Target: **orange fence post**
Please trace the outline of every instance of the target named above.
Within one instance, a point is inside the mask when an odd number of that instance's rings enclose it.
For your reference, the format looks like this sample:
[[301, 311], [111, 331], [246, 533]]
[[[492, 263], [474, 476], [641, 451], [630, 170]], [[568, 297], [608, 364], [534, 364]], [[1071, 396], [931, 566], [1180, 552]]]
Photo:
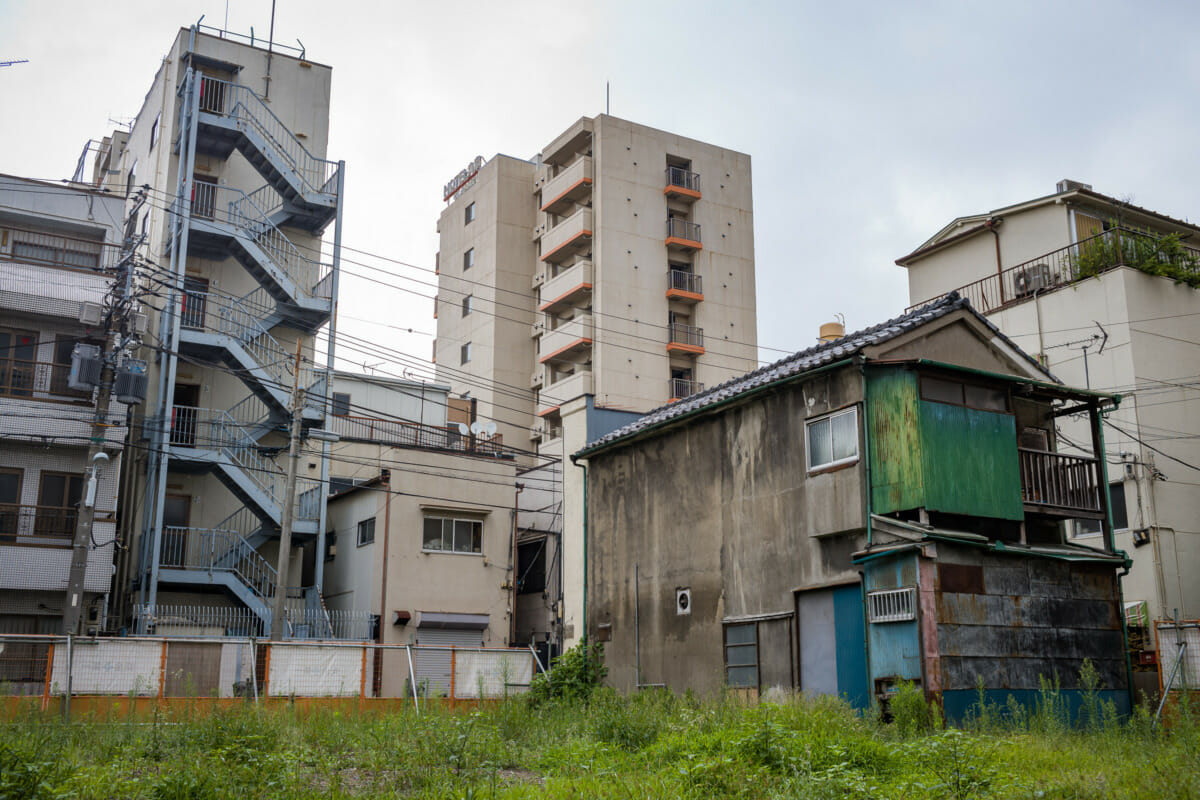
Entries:
[[263, 676], [263, 690], [262, 694], [264, 699], [269, 696], [269, 687], [270, 665], [272, 646], [267, 643], [265, 650]]
[[456, 650], [454, 646], [451, 646], [451, 664], [450, 687], [450, 693], [451, 707], [455, 707], [456, 693]]
[[157, 696], [161, 700], [164, 694], [166, 675], [167, 647], [167, 641], [163, 640], [161, 648], [160, 661], [160, 676]]
[[44, 681], [44, 686], [42, 696], [41, 711], [46, 711], [48, 707], [51, 685], [54, 656], [54, 642], [48, 644], [48, 650]]
[[360, 679], [360, 707], [364, 706], [366, 687], [366, 678], [367, 672], [366, 668], [367, 662], [367, 653], [368, 649], [365, 645], [362, 649]]

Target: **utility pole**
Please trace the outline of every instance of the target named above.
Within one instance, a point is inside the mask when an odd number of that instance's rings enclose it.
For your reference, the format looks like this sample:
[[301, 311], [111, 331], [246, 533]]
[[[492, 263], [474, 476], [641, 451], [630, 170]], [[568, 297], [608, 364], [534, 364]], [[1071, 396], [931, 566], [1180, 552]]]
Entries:
[[292, 411], [289, 448], [289, 458], [284, 506], [282, 510], [280, 543], [277, 564], [277, 583], [272, 612], [270, 637], [271, 641], [282, 641], [283, 637], [293, 519], [295, 502], [304, 397], [304, 389], [301, 383], [301, 342], [298, 340], [294, 365], [294, 382], [292, 396]]
[[[104, 449], [108, 429], [114, 427], [108, 419], [114, 381], [116, 353], [116, 332], [128, 333], [127, 319], [129, 308], [125, 303], [131, 292], [131, 274], [134, 251], [141, 239], [135, 239], [128, 230], [123, 240], [121, 256], [117, 268], [120, 273], [114, 287], [115, 297], [105, 316], [105, 334], [99, 387], [86, 460], [87, 477], [81, 507], [77, 511], [67, 589], [63, 610], [63, 633], [69, 635], [78, 634], [83, 604], [83, 597], [87, 566], [93, 540], [93, 529], [101, 463], [110, 460]], [[129, 217], [134, 218], [145, 200], [145, 195], [139, 195]]]

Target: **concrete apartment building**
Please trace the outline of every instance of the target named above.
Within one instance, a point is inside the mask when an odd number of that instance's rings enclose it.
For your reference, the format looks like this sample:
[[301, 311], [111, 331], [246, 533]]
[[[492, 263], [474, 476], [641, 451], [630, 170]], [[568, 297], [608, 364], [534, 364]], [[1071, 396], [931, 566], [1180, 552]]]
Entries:
[[[294, 389], [305, 398], [299, 415], [304, 433], [323, 422], [327, 391], [322, 376], [332, 354], [344, 164], [326, 160], [331, 68], [307, 59], [305, 53], [195, 26], [179, 30], [129, 131], [106, 138], [96, 163], [94, 181], [107, 188], [148, 186], [150, 200], [138, 225], [148, 236], [144, 285], [158, 292], [149, 333], [150, 396], [135, 420], [139, 449], [126, 474], [138, 489], [130, 499], [123, 534], [129, 550], [117, 587], [133, 601], [123, 612], [136, 618], [139, 631], [202, 630], [207, 633], [261, 633], [268, 630], [275, 592], [288, 592], [289, 632], [304, 615], [322, 618], [318, 574], [302, 574], [304, 547], [323, 538], [327, 467], [318, 444], [299, 469], [288, 582], [281, 585], [275, 569], [287, 495], [286, 454]], [[322, 235], [333, 232], [332, 257], [322, 256]], [[305, 629], [319, 636], [321, 626], [309, 621]]]
[[[125, 199], [83, 187], [0, 175], [0, 633], [43, 634], [62, 633], [62, 618], [76, 524], [92, 470], [87, 458], [99, 391], [77, 391], [70, 384], [72, 353], [77, 343], [101, 343], [105, 334], [100, 312], [114, 283], [122, 236]], [[108, 608], [114, 564], [119, 477], [124, 450], [126, 407], [114, 398], [107, 415], [102, 458], [95, 463], [93, 546], [88, 554], [84, 585], [82, 630], [94, 632], [102, 628]], [[15, 680], [20, 676], [5, 674], [0, 680]]]
[[[330, 453], [333, 495], [330, 501], [324, 554], [324, 599], [334, 620], [349, 612], [368, 611], [379, 621], [373, 638], [386, 645], [439, 645], [501, 647], [532, 644], [531, 635], [516, 632], [518, 588], [513, 585], [519, 550], [514, 540], [518, 484], [529, 485], [529, 479], [518, 479], [516, 458], [491, 436], [463, 434], [458, 423], [448, 420], [449, 386], [336, 372], [334, 376], [329, 429], [341, 437]], [[545, 575], [526, 574], [527, 582], [545, 581]]]
[[[542, 461], [563, 459], [595, 438], [641, 414], [757, 366], [751, 166], [745, 154], [605, 115], [577, 120], [528, 161], [501, 155], [477, 159], [445, 186], [446, 208], [439, 220], [437, 336], [433, 351], [440, 380], [477, 401], [476, 414], [497, 423], [506, 443], [519, 447], [523, 439]], [[562, 602], [556, 610], [563, 642], [568, 645], [583, 632], [578, 613], [582, 602], [582, 475], [568, 465], [562, 469]]]
[[[1106, 415], [1103, 432], [1117, 546], [1133, 558], [1133, 568], [1122, 582], [1130, 624], [1144, 630], [1148, 617], [1200, 617], [1200, 584], [1194, 578], [1200, 568], [1200, 493], [1196, 489], [1200, 451], [1200, 388], [1197, 383], [1200, 330], [1200, 293], [1175, 278], [1200, 275], [1200, 227], [1096, 192], [1086, 184], [1063, 180], [1052, 195], [954, 220], [898, 263], [907, 269], [911, 303], [922, 304], [954, 289], [1065, 383], [1124, 395], [1119, 409]], [[1087, 430], [1063, 421], [1058, 427], [1063, 444], [1088, 441]], [[1070, 532], [1075, 542], [1096, 542], [1099, 528], [1076, 523]], [[1032, 450], [1046, 449], [1032, 436], [1021, 445]], [[1155, 647], [1151, 636], [1140, 644], [1145, 652]], [[1152, 663], [1153, 653], [1144, 652], [1144, 663]]]

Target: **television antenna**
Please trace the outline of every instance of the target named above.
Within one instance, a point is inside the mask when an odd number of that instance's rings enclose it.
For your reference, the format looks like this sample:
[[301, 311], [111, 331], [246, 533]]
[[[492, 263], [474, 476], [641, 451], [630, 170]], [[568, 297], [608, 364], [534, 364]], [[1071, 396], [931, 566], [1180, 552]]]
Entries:
[[1091, 347], [1096, 347], [1095, 355], [1101, 355], [1110, 336], [1100, 323], [1094, 320], [1093, 321], [1100, 332], [1083, 339], [1063, 343], [1046, 347], [1047, 350], [1062, 347], [1073, 349], [1078, 349], [1082, 351], [1085, 371], [1085, 388], [1090, 389], [1090, 377], [1088, 361], [1088, 354]]
[[28, 59], [14, 59], [12, 60], [0, 60], [0, 67], [6, 67], [22, 63], [28, 63]]

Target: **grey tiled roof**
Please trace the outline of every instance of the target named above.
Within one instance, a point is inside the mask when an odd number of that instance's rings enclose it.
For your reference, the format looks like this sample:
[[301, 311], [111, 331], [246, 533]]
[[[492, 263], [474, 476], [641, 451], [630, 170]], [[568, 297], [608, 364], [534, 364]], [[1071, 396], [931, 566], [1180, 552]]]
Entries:
[[665, 406], [660, 407], [588, 444], [579, 454], [584, 454], [670, 420], [680, 418], [761, 387], [855, 355], [868, 346], [880, 344], [955, 311], [966, 308], [998, 336], [1023, 355], [1038, 370], [1044, 372], [1040, 365], [1009, 340], [990, 322], [971, 307], [968, 301], [953, 291], [942, 298], [893, 319], [851, 334], [832, 342], [823, 343], [788, 356], [774, 363]]

